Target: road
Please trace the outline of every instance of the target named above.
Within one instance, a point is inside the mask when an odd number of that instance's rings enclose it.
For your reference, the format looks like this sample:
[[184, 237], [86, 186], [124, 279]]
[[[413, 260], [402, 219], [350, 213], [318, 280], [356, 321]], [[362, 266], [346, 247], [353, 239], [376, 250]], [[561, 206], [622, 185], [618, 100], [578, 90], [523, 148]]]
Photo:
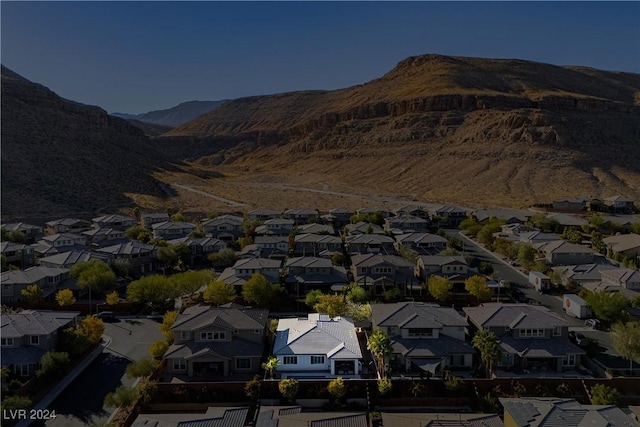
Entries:
[[105, 335], [110, 337], [112, 341], [108, 348], [77, 378], [54, 401], [48, 409], [56, 411], [57, 418], [40, 424], [35, 423], [31, 426], [64, 427], [83, 427], [93, 423], [100, 424], [105, 422], [115, 408], [104, 407], [103, 403], [105, 396], [121, 385], [131, 386], [135, 380], [124, 377], [126, 366], [133, 360], [138, 360], [145, 357], [152, 342], [162, 337], [158, 327], [158, 323], [147, 319], [121, 319], [116, 322], [105, 324]]
[[173, 186], [195, 193], [220, 201], [229, 205], [233, 207], [247, 207], [250, 205], [221, 197], [199, 190], [193, 188], [182, 184], [174, 183]]

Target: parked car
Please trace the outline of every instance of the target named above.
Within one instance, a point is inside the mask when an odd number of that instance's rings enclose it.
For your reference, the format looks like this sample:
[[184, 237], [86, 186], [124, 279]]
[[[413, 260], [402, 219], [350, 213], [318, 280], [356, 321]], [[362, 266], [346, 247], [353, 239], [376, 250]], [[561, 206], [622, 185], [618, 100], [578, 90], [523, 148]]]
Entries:
[[104, 311], [97, 314], [96, 317], [103, 320], [104, 321], [108, 322], [115, 321], [116, 319], [114, 312], [110, 311]]
[[521, 303], [525, 303], [529, 301], [529, 299], [526, 295], [525, 293], [518, 289], [512, 289], [511, 294], [514, 300]]
[[600, 321], [597, 319], [589, 319], [585, 320], [585, 326], [588, 326], [593, 328], [594, 329], [599, 329], [600, 327]]
[[591, 340], [583, 334], [574, 332], [575, 331], [571, 331], [570, 333], [569, 331], [569, 338], [575, 342], [578, 346], [584, 346], [588, 345]]

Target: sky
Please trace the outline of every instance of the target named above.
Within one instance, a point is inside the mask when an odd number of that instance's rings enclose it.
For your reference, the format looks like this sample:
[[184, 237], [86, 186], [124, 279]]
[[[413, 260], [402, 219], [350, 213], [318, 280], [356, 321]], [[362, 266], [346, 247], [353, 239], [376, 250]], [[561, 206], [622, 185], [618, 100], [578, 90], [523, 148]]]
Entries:
[[299, 90], [336, 89], [363, 83], [382, 76], [406, 57], [430, 53], [491, 58], [515, 58], [561, 65], [581, 65], [607, 70], [640, 73], [640, 2], [260, 2], [15, 2], [1, 1], [1, 63], [29, 80], [42, 84], [67, 99], [101, 107], [109, 112], [141, 113], [170, 107], [189, 100], [218, 100]]

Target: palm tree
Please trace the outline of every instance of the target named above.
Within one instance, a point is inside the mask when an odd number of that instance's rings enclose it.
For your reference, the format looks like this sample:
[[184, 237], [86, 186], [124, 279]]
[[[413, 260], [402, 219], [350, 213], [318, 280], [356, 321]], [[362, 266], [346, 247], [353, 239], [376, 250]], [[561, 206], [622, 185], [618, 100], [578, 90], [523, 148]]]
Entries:
[[370, 335], [368, 340], [367, 347], [373, 354], [376, 358], [378, 363], [379, 376], [383, 377], [385, 376], [384, 361], [385, 357], [386, 357], [392, 353], [392, 348], [391, 343], [389, 339], [385, 333], [381, 330], [376, 330]]
[[493, 364], [497, 362], [501, 359], [502, 355], [497, 336], [492, 332], [485, 330], [479, 330], [475, 335], [472, 341], [473, 345], [480, 353], [481, 358], [489, 379], [492, 377], [492, 372]]
[[262, 364], [262, 368], [270, 374], [270, 379], [274, 379], [274, 372], [277, 368], [279, 364], [279, 362], [278, 358], [274, 356], [270, 356], [267, 360], [267, 361]]

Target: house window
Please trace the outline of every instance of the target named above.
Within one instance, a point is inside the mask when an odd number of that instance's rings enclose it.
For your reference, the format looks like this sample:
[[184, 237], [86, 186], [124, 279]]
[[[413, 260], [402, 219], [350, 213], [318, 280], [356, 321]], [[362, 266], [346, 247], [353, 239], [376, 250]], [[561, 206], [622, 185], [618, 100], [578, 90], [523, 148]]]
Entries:
[[543, 337], [545, 336], [544, 329], [520, 329], [520, 337], [529, 337], [534, 338], [539, 337]]
[[190, 338], [190, 331], [181, 331], [181, 340], [189, 340]]
[[236, 369], [251, 369], [251, 359], [249, 358], [240, 358], [236, 359]]
[[175, 358], [177, 359], [173, 359], [173, 370], [176, 371], [182, 371], [186, 370], [186, 363], [185, 359], [181, 358]]
[[450, 357], [451, 361], [451, 366], [457, 366], [455, 367], [464, 366], [465, 364], [465, 356], [463, 355], [453, 355]]
[[40, 344], [39, 340], [39, 336], [37, 335], [31, 335], [30, 338], [30, 344], [33, 345], [38, 345]]
[[576, 359], [575, 354], [568, 354], [562, 358], [562, 366], [575, 366], [576, 362]]
[[553, 331], [553, 335], [556, 336], [560, 336], [562, 335], [561, 328], [559, 327], [554, 327]]
[[204, 341], [226, 340], [226, 332], [201, 332], [201, 340]]
[[13, 346], [14, 344], [14, 338], [1, 338], [0, 341], [0, 346]]
[[310, 359], [310, 363], [313, 364], [324, 364], [325, 362], [325, 355], [315, 356], [312, 355]]
[[16, 364], [14, 370], [15, 370], [15, 374], [18, 376], [24, 377], [29, 376], [29, 365], [27, 364]]
[[283, 365], [293, 365], [297, 364], [297, 356], [284, 356], [283, 359]]
[[408, 330], [408, 336], [411, 337], [429, 337], [433, 336], [433, 329], [429, 328], [413, 328]]

